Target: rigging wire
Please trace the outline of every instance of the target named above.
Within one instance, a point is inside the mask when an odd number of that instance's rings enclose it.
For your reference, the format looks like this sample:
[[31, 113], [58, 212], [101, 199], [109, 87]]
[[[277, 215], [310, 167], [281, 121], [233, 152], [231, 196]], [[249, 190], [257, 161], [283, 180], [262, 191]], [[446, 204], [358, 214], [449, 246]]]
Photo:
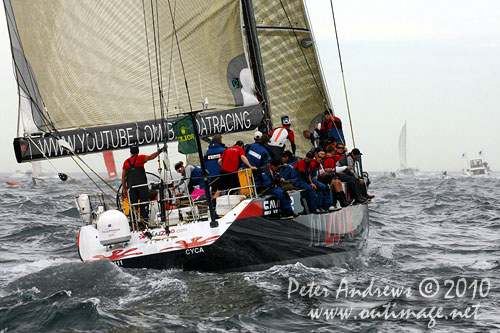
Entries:
[[[151, 62], [150, 50], [148, 32], [146, 16], [146, 12], [144, 0], [142, 1], [143, 7], [144, 26], [145, 32], [147, 49], [148, 57], [148, 62], [150, 78], [151, 89], [153, 109], [154, 120], [155, 122], [155, 126], [157, 125], [156, 112], [155, 98], [154, 93], [153, 76]], [[154, 27], [154, 14], [152, 14], [153, 34], [154, 39], [155, 43], [155, 50], [156, 52], [156, 37]], [[152, 0], [150, 0], [150, 3], [152, 12], [154, 11], [153, 7]], [[155, 59], [157, 57], [155, 52]], [[157, 148], [159, 148], [158, 143], [157, 144]], [[160, 100], [161, 102], [161, 97]]]
[[190, 96], [186, 75], [183, 62], [179, 43], [178, 39], [177, 32], [175, 25], [174, 17], [172, 11], [170, 0], [168, 0], [169, 8], [172, 20], [172, 23], [178, 51], [182, 70], [183, 72], [184, 79], [187, 95], [190, 111], [191, 112], [193, 111]]
[[[315, 85], [322, 98], [323, 105], [327, 110], [331, 110], [327, 102], [327, 98], [323, 95], [323, 91], [322, 91], [309, 63], [306, 56], [302, 46], [295, 31], [295, 30], [292, 25], [291, 20], [286, 10], [282, 1], [283, 0], [280, 0], [281, 5], [284, 12], [287, 18], [289, 25], [292, 30], [297, 43], [306, 63], [315, 83]], [[342, 143], [344, 143], [340, 134], [340, 133], [339, 129], [335, 126], [335, 128], [337, 132], [339, 138], [341, 138]], [[349, 114], [349, 119], [351, 123], [351, 121], [350, 112]], [[330, 113], [333, 117], [333, 112], [330, 111]], [[354, 135], [353, 137], [353, 144], [354, 142]], [[351, 132], [352, 130], [352, 125], [351, 127]]]
[[[41, 152], [43, 156], [57, 173], [59, 173], [59, 171], [54, 165], [51, 161], [46, 155], [44, 151], [41, 146], [39, 146], [35, 143], [31, 137], [32, 136], [27, 136], [27, 139]], [[79, 185], [87, 191], [92, 195], [96, 197], [99, 200], [104, 203], [101, 197], [100, 197], [95, 193], [86, 187], [81, 183], [74, 178], [69, 175], [66, 174], [70, 179]]]
[[[94, 180], [75, 159], [73, 156], [70, 156], [75, 163], [83, 172], [96, 186], [106, 197], [111, 203], [111, 205], [110, 206], [116, 209], [116, 207], [113, 202], [113, 201], [108, 195]], [[76, 155], [72, 150], [73, 155], [78, 157], [78, 155]], [[105, 203], [102, 199], [101, 202]], [[116, 189], [115, 192], [117, 192]]]
[[338, 53], [341, 71], [343, 83], [345, 97], [348, 114], [351, 132], [351, 134], [353, 142], [353, 147], [356, 147], [355, 142], [354, 134], [350, 109], [348, 97], [347, 90], [344, 73], [342, 60], [339, 42], [337, 30], [335, 17], [334, 13], [333, 4], [332, 0], [330, 0], [332, 16], [334, 25], [334, 29], [337, 46]]
[[[31, 67], [28, 62], [24, 55], [24, 51], [20, 36], [18, 32], [17, 25], [14, 19], [10, 15], [6, 15], [7, 19], [10, 23], [8, 26], [9, 30], [9, 35], [11, 32], [10, 25], [14, 26], [14, 31], [12, 32], [15, 36], [19, 44], [20, 49], [23, 59], [28, 70], [29, 77], [29, 81], [33, 87], [34, 87], [39, 91], [37, 83], [34, 79], [33, 75], [31, 75]], [[48, 112], [49, 120], [40, 108], [38, 104], [34, 102], [34, 98], [27, 92], [26, 95], [31, 105], [35, 104], [35, 108], [45, 124], [46, 128], [45, 129], [40, 128], [38, 124], [33, 120], [34, 125], [42, 132], [46, 133], [48, 127], [50, 128], [59, 135], [58, 132], [53, 123]], [[12, 57], [15, 69], [16, 77], [16, 81], [18, 81], [18, 90], [19, 98], [21, 99], [19, 92], [20, 87], [19, 80], [28, 88], [27, 80], [23, 75], [14, 56], [15, 52], [12, 44], [12, 39], [10, 38], [11, 49]], [[20, 113], [20, 107], [18, 111]]]

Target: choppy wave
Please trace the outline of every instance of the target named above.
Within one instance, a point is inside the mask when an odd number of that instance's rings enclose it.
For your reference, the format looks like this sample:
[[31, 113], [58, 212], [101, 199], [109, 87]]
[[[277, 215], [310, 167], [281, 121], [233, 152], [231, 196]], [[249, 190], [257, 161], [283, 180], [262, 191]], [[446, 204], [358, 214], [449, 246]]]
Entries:
[[[221, 274], [194, 272], [120, 269], [108, 261], [80, 263], [76, 246], [76, 238], [80, 222], [71, 196], [81, 191], [77, 185], [52, 179], [34, 187], [23, 184], [15, 188], [4, 186], [0, 191], [0, 331], [12, 332], [57, 331], [238, 331], [258, 332], [279, 331], [419, 331], [428, 329], [429, 319], [382, 320], [310, 318], [311, 310], [322, 308], [382, 309], [387, 304], [397, 303], [397, 307], [418, 310], [426, 307], [439, 306], [461, 309], [473, 303], [469, 289], [465, 298], [444, 299], [443, 293], [429, 300], [418, 294], [419, 282], [431, 276], [439, 281], [465, 279], [469, 286], [475, 281], [491, 281], [491, 288], [481, 300], [480, 319], [438, 320], [435, 328], [447, 331], [477, 331], [500, 330], [499, 308], [500, 244], [500, 201], [498, 197], [498, 177], [478, 178], [449, 175], [445, 178], [437, 173], [395, 179], [386, 175], [373, 175], [370, 191], [377, 196], [370, 206], [370, 239], [364, 256], [357, 263], [325, 269], [307, 267], [301, 264], [279, 265], [264, 271]], [[413, 291], [413, 296], [351, 298], [345, 297], [299, 296], [294, 284], [319, 286], [335, 292], [342, 280], [362, 290], [371, 286], [408, 287]]]

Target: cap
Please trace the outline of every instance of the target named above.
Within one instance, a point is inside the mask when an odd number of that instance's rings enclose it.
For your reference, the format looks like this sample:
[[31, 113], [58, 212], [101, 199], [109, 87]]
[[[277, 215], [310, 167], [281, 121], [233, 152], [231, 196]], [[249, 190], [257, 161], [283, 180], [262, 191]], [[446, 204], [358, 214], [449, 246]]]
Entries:
[[330, 109], [326, 109], [324, 112], [325, 115], [333, 115], [333, 111]]
[[261, 139], [263, 134], [261, 133], [263, 132], [257, 131], [254, 133], [254, 139], [259, 140]]
[[137, 154], [139, 151], [139, 146], [137, 142], [133, 143], [130, 147], [130, 153], [133, 154]]
[[363, 155], [358, 148], [354, 148], [353, 150], [352, 148], [351, 155]]
[[323, 149], [322, 147], [321, 147], [316, 147], [314, 151], [318, 153], [324, 150]]
[[282, 116], [281, 119], [282, 125], [289, 126], [287, 125], [291, 125], [291, 122], [288, 116]]
[[310, 151], [306, 153], [306, 158], [313, 159], [314, 157], [314, 153]]

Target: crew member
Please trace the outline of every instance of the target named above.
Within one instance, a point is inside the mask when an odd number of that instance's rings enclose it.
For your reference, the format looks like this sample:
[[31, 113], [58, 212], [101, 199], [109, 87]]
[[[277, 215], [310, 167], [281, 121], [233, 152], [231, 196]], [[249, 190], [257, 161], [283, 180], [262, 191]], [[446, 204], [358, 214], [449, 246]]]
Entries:
[[343, 157], [335, 164], [339, 167], [344, 167], [343, 171], [337, 170], [339, 171], [338, 176], [340, 180], [347, 183], [350, 190], [353, 194], [355, 199], [354, 203], [362, 204], [367, 202], [369, 198], [373, 198], [373, 196], [369, 196], [365, 193], [366, 197], [362, 195], [366, 192], [361, 188], [364, 186], [364, 180], [359, 177], [359, 172], [357, 169], [357, 162], [359, 158], [362, 153], [355, 147], [349, 154]]
[[291, 125], [291, 122], [288, 116], [284, 116], [281, 118], [282, 126], [273, 130], [270, 134], [271, 137], [268, 144], [272, 157], [281, 157], [285, 148], [286, 140], [290, 140], [292, 152], [294, 156], [296, 152], [295, 136], [293, 130], [290, 129]]
[[327, 109], [324, 113], [324, 120], [321, 126], [321, 130], [326, 132], [329, 138], [334, 140], [338, 143], [340, 142], [345, 143], [344, 135], [342, 128], [342, 122], [340, 118], [336, 117], [331, 109]]
[[311, 166], [311, 162], [315, 156], [312, 152], [308, 152], [304, 159], [297, 161], [293, 169], [292, 176], [292, 181], [293, 185], [299, 188], [307, 190], [307, 199], [311, 212], [316, 213], [321, 213], [322, 211], [317, 208], [319, 202], [318, 197], [317, 190], [317, 186], [312, 182], [311, 175], [312, 170]]
[[269, 164], [270, 155], [265, 145], [266, 145], [270, 137], [266, 134], [262, 134], [260, 131], [254, 132], [254, 138], [255, 142], [245, 147], [246, 156], [250, 164], [258, 169], [252, 173], [255, 180], [262, 177], [262, 169]]
[[237, 172], [241, 161], [250, 168], [256, 170], [256, 167], [251, 165], [245, 155], [245, 152], [243, 148], [244, 144], [243, 141], [237, 141], [235, 145], [232, 147], [227, 148], [219, 159], [218, 162], [221, 167], [220, 175], [214, 184], [216, 189], [213, 199], [214, 199], [220, 196], [222, 190], [225, 190], [236, 187], [239, 187], [239, 180]]
[[131, 157], [124, 161], [122, 169], [122, 194], [125, 198], [129, 197], [129, 204], [137, 210], [137, 206], [132, 205], [142, 202], [139, 206], [141, 217], [145, 220], [147, 220], [149, 216], [149, 207], [148, 203], [149, 199], [149, 191], [148, 189], [146, 172], [144, 166], [148, 161], [156, 158], [160, 153], [166, 149], [166, 145], [162, 148], [150, 155], [139, 155], [139, 147], [137, 143], [133, 143], [130, 148]]
[[265, 189], [262, 193], [267, 193], [276, 196], [280, 200], [281, 218], [284, 219], [289, 219], [297, 216], [294, 212], [292, 206], [292, 201], [287, 192], [282, 189], [281, 184], [286, 180], [282, 178], [278, 171], [282, 161], [278, 158], [272, 158], [270, 165], [263, 170], [261, 180], [262, 178], [262, 183], [257, 185]]
[[222, 142], [222, 136], [219, 134], [217, 134], [212, 137], [212, 139], [208, 149], [205, 153], [204, 157], [206, 170], [208, 171], [210, 178], [210, 183], [218, 177], [220, 173], [220, 165], [218, 164], [218, 160], [222, 155], [226, 147]]
[[204, 189], [203, 174], [201, 168], [197, 166], [189, 165], [184, 166], [182, 161], [175, 164], [175, 170], [182, 175], [182, 177], [178, 184], [174, 185], [172, 189], [173, 191], [182, 185], [186, 185], [185, 186], [189, 194], [194, 191], [194, 186], [199, 186], [200, 189]]

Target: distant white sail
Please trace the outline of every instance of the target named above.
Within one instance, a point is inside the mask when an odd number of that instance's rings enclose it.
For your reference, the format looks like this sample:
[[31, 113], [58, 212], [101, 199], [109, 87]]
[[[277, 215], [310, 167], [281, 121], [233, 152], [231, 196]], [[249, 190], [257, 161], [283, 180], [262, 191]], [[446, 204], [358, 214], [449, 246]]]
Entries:
[[400, 169], [406, 169], [406, 121], [405, 123], [401, 130], [399, 140], [399, 153], [400, 165]]

